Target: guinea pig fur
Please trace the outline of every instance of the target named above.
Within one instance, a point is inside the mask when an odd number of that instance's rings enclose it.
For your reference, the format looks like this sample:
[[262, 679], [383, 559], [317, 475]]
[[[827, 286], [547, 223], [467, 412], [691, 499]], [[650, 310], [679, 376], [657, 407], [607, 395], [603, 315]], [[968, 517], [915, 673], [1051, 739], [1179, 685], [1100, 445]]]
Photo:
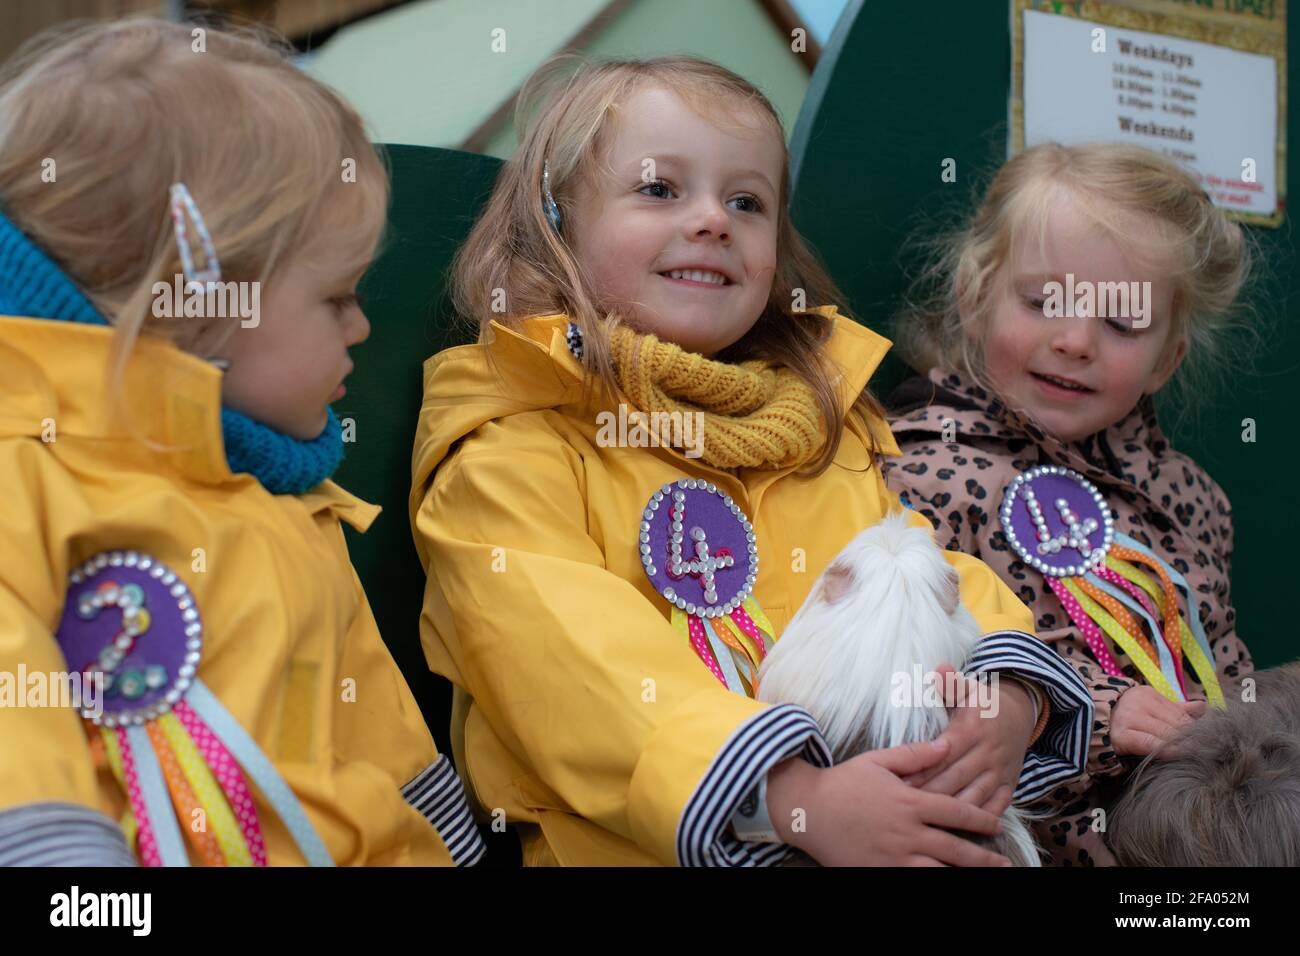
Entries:
[[[948, 726], [948, 716], [940, 695], [915, 686], [916, 675], [931, 675], [945, 662], [961, 671], [982, 635], [976, 621], [960, 601], [958, 577], [925, 527], [911, 526], [905, 513], [896, 513], [858, 534], [822, 573], [805, 601], [763, 662], [758, 679], [758, 700], [799, 704], [815, 718], [837, 763], [871, 750], [933, 740]], [[1003, 833], [993, 839], [971, 838], [1003, 854], [1018, 866], [1041, 866], [1036, 845], [1020, 811], [1010, 807], [1003, 815]]]

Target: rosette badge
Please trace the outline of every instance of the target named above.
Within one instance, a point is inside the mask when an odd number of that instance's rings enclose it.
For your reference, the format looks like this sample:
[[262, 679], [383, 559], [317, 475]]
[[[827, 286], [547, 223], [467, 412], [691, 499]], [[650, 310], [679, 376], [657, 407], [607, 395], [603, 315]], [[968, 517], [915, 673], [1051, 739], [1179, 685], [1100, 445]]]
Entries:
[[722, 684], [737, 693], [752, 694], [758, 667], [774, 640], [774, 629], [752, 594], [759, 567], [757, 537], [751, 522], [731, 497], [703, 479], [683, 479], [662, 486], [652, 494], [642, 514], [638, 536], [641, 564], [654, 589], [670, 603], [672, 623]]
[[[1214, 706], [1224, 705], [1213, 663], [1213, 656], [1200, 622], [1195, 601], [1186, 579], [1143, 544], [1115, 529], [1113, 516], [1100, 490], [1079, 473], [1061, 466], [1043, 464], [1019, 475], [1006, 487], [999, 519], [1010, 548], [1026, 565], [1042, 573], [1106, 674], [1124, 676], [1105, 639], [1109, 637], [1130, 659], [1147, 682], [1173, 701], [1188, 699], [1182, 661], [1189, 661]], [[1178, 607], [1180, 592], [1187, 610], [1185, 617]]]
[[[283, 822], [309, 864], [333, 865], [329, 853], [288, 786], [256, 743], [197, 676], [204, 645], [204, 626], [194, 594], [177, 573], [147, 553], [125, 550], [99, 553], [70, 572], [64, 607], [55, 636], [67, 663], [89, 679], [103, 681], [103, 710], [81, 709], [90, 733], [101, 740], [109, 767], [129, 799], [126, 827], [144, 865], [188, 865], [191, 853], [207, 865], [267, 865], [267, 849], [253, 793], [258, 793]], [[189, 825], [201, 816], [207, 825], [199, 829]]]

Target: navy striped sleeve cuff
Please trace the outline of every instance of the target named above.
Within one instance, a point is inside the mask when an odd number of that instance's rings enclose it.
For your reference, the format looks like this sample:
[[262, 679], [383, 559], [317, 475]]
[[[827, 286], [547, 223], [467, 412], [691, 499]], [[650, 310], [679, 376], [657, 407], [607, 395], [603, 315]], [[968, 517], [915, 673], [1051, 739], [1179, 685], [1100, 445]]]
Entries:
[[999, 631], [984, 636], [967, 665], [968, 672], [1008, 671], [1035, 683], [1043, 689], [1050, 701], [1051, 713], [1043, 733], [1027, 753], [1013, 800], [1016, 804], [1028, 803], [1040, 798], [1054, 787], [1079, 777], [1084, 773], [1093, 718], [1093, 699], [1076, 670], [1045, 643], [1032, 635], [1018, 631]]
[[103, 813], [80, 805], [47, 802], [24, 805], [0, 811], [0, 867], [45, 866], [52, 867], [67, 866], [128, 867], [137, 865], [121, 828]]
[[486, 850], [480, 831], [472, 816], [461, 781], [446, 754], [441, 754], [438, 759], [402, 788], [402, 796], [433, 825], [446, 846], [456, 866], [469, 866], [479, 862]]
[[790, 757], [801, 757], [819, 768], [831, 766], [831, 753], [810, 713], [795, 705], [783, 704], [762, 709], [739, 726], [719, 751], [683, 810], [677, 832], [678, 864], [685, 866], [768, 866], [782, 863], [794, 849], [786, 844], [739, 841], [730, 828], [730, 820], [744, 798], [774, 766]]

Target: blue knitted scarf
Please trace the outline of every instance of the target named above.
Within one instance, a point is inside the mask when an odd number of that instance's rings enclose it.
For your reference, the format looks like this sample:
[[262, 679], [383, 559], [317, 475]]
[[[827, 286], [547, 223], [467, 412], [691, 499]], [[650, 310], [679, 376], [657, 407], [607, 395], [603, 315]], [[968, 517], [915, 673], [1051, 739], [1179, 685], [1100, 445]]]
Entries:
[[[332, 476], [343, 458], [342, 426], [331, 408], [323, 434], [309, 441], [294, 439], [239, 412], [222, 407], [221, 422], [227, 461], [232, 473], [250, 473], [272, 494], [301, 494]], [[109, 325], [72, 280], [0, 212], [0, 315], [27, 316], [100, 325]]]

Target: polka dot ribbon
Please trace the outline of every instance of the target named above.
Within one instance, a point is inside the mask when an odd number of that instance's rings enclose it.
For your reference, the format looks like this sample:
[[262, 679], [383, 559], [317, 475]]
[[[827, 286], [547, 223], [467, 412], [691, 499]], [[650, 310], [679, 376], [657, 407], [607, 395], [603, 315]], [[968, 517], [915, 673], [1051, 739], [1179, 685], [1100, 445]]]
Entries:
[[764, 654], [761, 642], [749, 637], [730, 617], [725, 616], [712, 619], [712, 625], [726, 643], [743, 656], [751, 675], [751, 687]]
[[[1132, 627], [1121, 615], [1116, 615], [1110, 605], [1106, 605], [1121, 626], [1138, 640], [1146, 653], [1156, 660], [1167, 681], [1185, 692], [1185, 688], [1173, 669], [1173, 658], [1168, 649], [1159, 620], [1162, 616], [1151, 603], [1147, 595], [1126, 579], [1117, 575], [1108, 568], [1102, 566], [1089, 573], [1082, 579], [1077, 579], [1090, 595], [1095, 591], [1104, 595], [1133, 621]], [[1155, 640], [1147, 640], [1147, 634], [1154, 636]]]
[[[727, 616], [706, 619], [674, 607], [671, 611], [671, 621], [674, 627], [724, 687], [751, 697], [757, 682], [757, 671], [774, 638], [773, 626], [757, 601], [750, 597]], [[748, 671], [748, 681], [744, 680], [736, 669], [736, 661], [744, 662]]]
[[671, 616], [673, 625], [688, 642], [698, 656], [709, 668], [712, 673], [725, 688], [726, 680], [708, 645], [707, 637], [698, 618], [687, 614], [683, 610], [673, 607]]
[[1109, 566], [1102, 566], [1095, 571], [1101, 578], [1122, 589], [1136, 600], [1152, 618], [1162, 616], [1148, 595], [1139, 587]]
[[[1149, 684], [1170, 700], [1184, 700], [1183, 695], [1170, 684], [1151, 655], [1144, 651], [1130, 633], [1124, 630], [1111, 615], [1089, 596], [1075, 579], [1066, 578], [1061, 580], [1061, 585], [1067, 596], [1073, 599], [1071, 604], [1061, 597], [1071, 615], [1082, 629], [1084, 620], [1089, 622], [1092, 633], [1088, 637], [1089, 644], [1096, 654], [1095, 642], [1104, 648], [1098, 625], [1127, 653]], [[1114, 672], [1106, 670], [1114, 676], [1120, 676], [1117, 665], [1107, 649], [1110, 667], [1116, 667]], [[1062, 591], [1057, 590], [1058, 596], [1062, 596]]]
[[1122, 673], [1106, 645], [1100, 628], [1084, 611], [1076, 597], [1067, 587], [1064, 579], [1052, 577], [1048, 579], [1049, 585], [1060, 600], [1070, 617], [1080, 629], [1094, 656], [1104, 671], [1111, 676], [1122, 676]]
[[[1211, 706], [1221, 709], [1225, 706], [1223, 694], [1212, 659], [1212, 654], [1200, 626], [1199, 615], [1195, 615], [1190, 588], [1175, 570], [1171, 576], [1171, 582], [1183, 590], [1187, 598], [1189, 609], [1193, 615], [1193, 627], [1189, 627], [1185, 618], [1176, 614], [1178, 640], [1184, 654], [1200, 680]], [[1162, 615], [1166, 615], [1166, 609], [1172, 598], [1162, 586], [1151, 580], [1148, 576], [1128, 562], [1115, 557], [1108, 557], [1106, 563], [1108, 568], [1138, 586], [1155, 601]]]
[[1134, 563], [1146, 564], [1154, 570], [1160, 579], [1164, 602], [1158, 602], [1164, 618], [1164, 640], [1174, 658], [1174, 672], [1181, 674], [1182, 657], [1180, 640], [1179, 615], [1175, 587], [1166, 570], [1162, 567], [1160, 562], [1148, 561], [1145, 556], [1136, 551], [1119, 545], [1111, 547], [1110, 555], [1119, 560]]
[[144, 725], [156, 754], [174, 806], [182, 824], [182, 831], [203, 863], [209, 866], [226, 866], [226, 861], [218, 842], [207, 827], [207, 812], [193, 790], [157, 722], [152, 720]]
[[1079, 587], [1086, 594], [1105, 609], [1124, 632], [1129, 635], [1138, 648], [1147, 656], [1155, 660], [1157, 655], [1132, 613], [1116, 599], [1085, 579], [1076, 578]]
[[191, 788], [204, 815], [206, 826], [219, 849], [223, 865], [238, 866], [253, 866], [252, 854], [227, 797], [188, 731], [174, 714], [165, 714], [157, 720], [158, 736], [164, 737], [164, 745], [169, 747], [184, 778]]
[[130, 822], [124, 828], [130, 840], [133, 836], [137, 851], [143, 866], [158, 867], [163, 864], [152, 829], [129, 746], [125, 746], [125, 733], [123, 729], [110, 729], [101, 727], [100, 732], [105, 745], [105, 751], [114, 774], [126, 791], [130, 808]]
[[[121, 824], [144, 866], [187, 865], [189, 858], [184, 846], [187, 841], [202, 864], [214, 866], [267, 866], [267, 850], [251, 791], [238, 761], [219, 735], [195, 708], [182, 699], [171, 711], [140, 726], [113, 729], [97, 728], [107, 763], [128, 796], [129, 808]], [[272, 765], [198, 681], [198, 698], [261, 777], [259, 785], [283, 820], [312, 865], [333, 865], [328, 854], [294, 796]]]
[[229, 751], [285, 826], [310, 866], [334, 866], [332, 858], [297, 797], [270, 760], [239, 722], [201, 680], [195, 679], [186, 696], [186, 703]]
[[234, 758], [186, 702], [182, 701], [174, 709], [174, 713], [194, 743], [202, 758], [217, 780], [236, 818], [253, 866], [267, 866], [267, 854], [264, 838], [251, 792]]

